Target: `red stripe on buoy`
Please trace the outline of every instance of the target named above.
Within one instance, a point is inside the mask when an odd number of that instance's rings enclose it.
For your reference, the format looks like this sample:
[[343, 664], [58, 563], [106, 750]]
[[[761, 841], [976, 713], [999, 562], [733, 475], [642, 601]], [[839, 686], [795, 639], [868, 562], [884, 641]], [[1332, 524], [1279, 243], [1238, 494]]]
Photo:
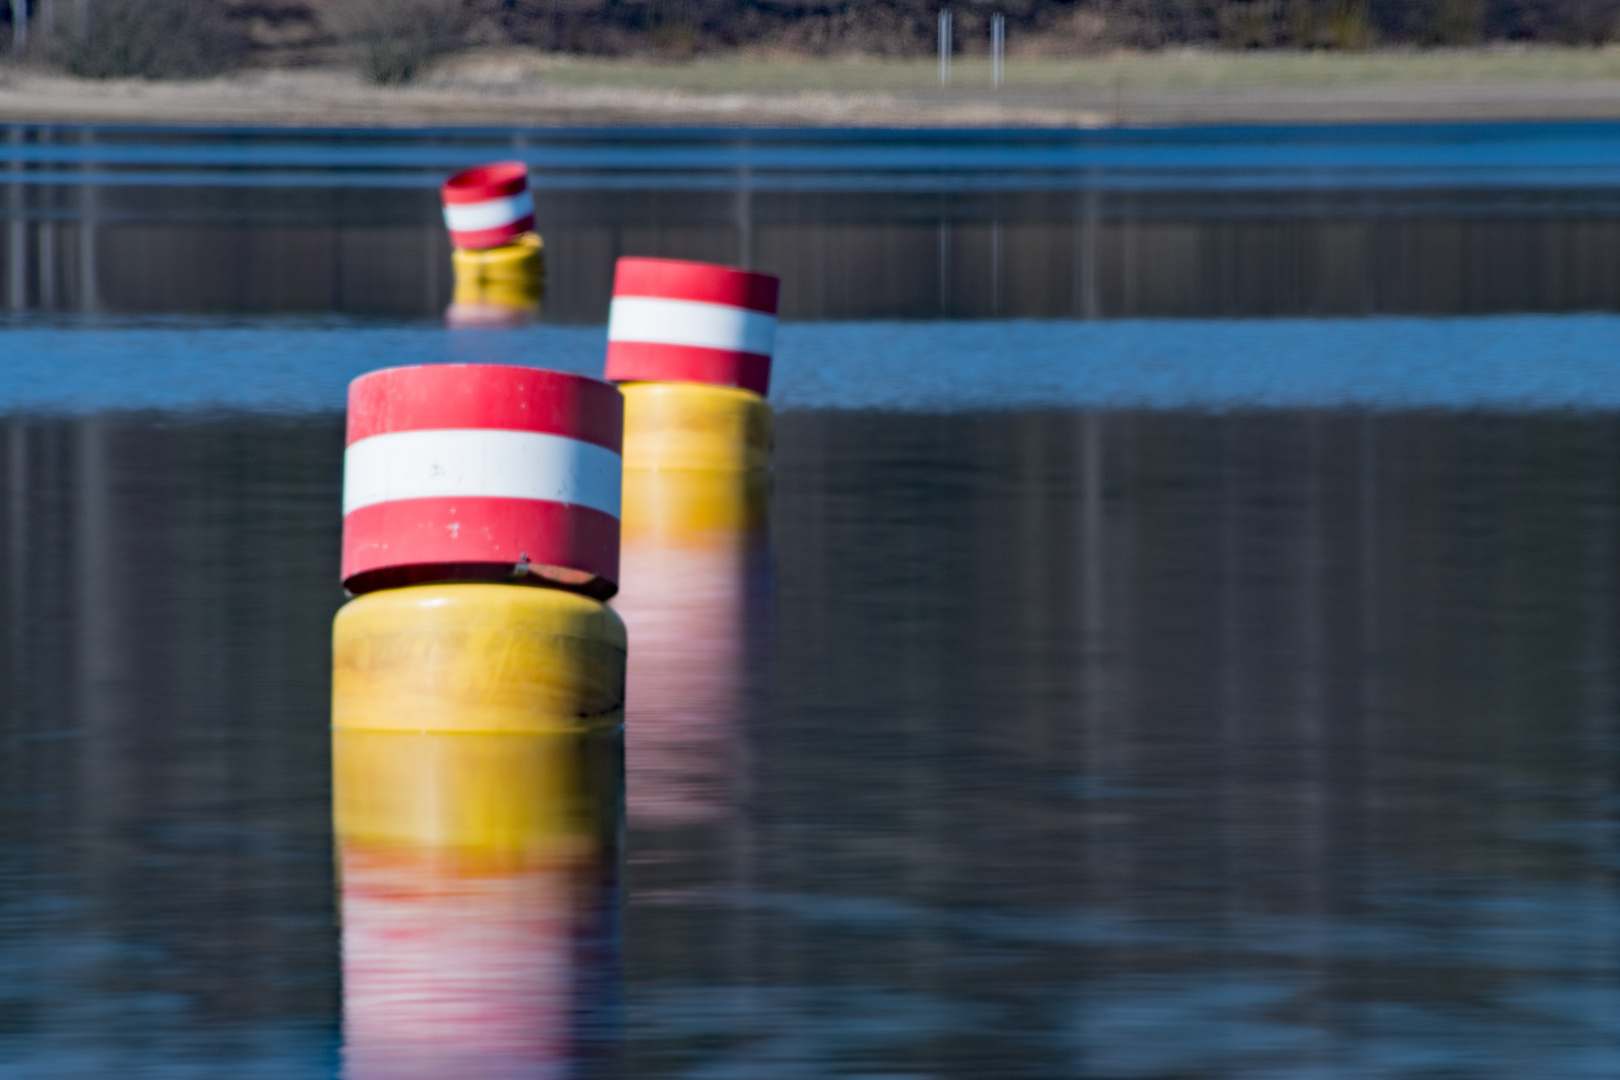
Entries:
[[692, 382], [746, 389], [763, 396], [768, 394], [772, 357], [762, 354], [645, 342], [609, 341], [607, 348], [605, 378], [614, 382], [656, 381], [661, 382]]
[[441, 195], [444, 203], [453, 205], [477, 203], [518, 194], [527, 188], [528, 168], [523, 162], [506, 161], [481, 165], [455, 174], [441, 187]]
[[623, 440], [623, 402], [616, 388], [597, 379], [542, 369], [500, 365], [446, 364], [384, 369], [359, 377], [350, 384], [347, 445], [373, 435], [410, 430], [443, 429], [502, 429], [540, 432], [578, 439], [620, 453]]
[[[535, 500], [468, 497], [439, 497], [378, 503], [352, 511], [344, 520], [343, 578], [346, 586], [356, 578], [379, 571], [395, 571], [398, 581], [449, 580], [510, 575], [514, 566], [525, 561], [537, 568], [562, 567], [617, 585], [620, 529], [619, 519], [591, 508]], [[379, 580], [367, 591], [390, 584]], [[449, 568], [449, 578], [433, 573]]]
[[617, 261], [613, 294], [617, 296], [636, 296], [684, 300], [728, 305], [773, 315], [777, 312], [780, 280], [775, 276], [713, 264], [661, 258], [623, 257]]

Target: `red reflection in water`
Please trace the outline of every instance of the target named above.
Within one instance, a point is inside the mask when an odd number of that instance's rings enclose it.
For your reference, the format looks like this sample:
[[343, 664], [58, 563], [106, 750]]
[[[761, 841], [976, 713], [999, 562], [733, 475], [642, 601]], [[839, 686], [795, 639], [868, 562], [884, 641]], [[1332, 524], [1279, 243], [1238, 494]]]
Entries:
[[466, 875], [427, 856], [347, 849], [343, 853], [343, 955], [346, 1075], [352, 1078], [477, 1076], [518, 1078], [558, 1075], [557, 1063], [566, 1053], [568, 923], [562, 890], [551, 873]]

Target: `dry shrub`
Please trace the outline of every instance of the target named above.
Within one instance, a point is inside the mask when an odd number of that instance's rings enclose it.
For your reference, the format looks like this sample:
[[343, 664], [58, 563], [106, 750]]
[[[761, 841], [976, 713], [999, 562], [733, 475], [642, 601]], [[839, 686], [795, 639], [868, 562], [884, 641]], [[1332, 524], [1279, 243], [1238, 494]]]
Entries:
[[1243, 0], [1222, 5], [1217, 11], [1218, 42], [1227, 48], [1244, 49], [1266, 48], [1279, 44], [1286, 36], [1287, 26], [1282, 18], [1281, 7], [1277, 0]]
[[467, 14], [460, 0], [327, 0], [323, 20], [333, 34], [346, 48], [365, 79], [379, 85], [406, 83], [417, 76], [433, 58], [455, 49], [461, 42], [467, 26]]
[[[884, 4], [865, 8], [841, 5], [830, 11], [811, 13], [766, 29], [759, 36], [760, 44], [767, 49], [818, 56], [856, 54], [876, 56], [900, 56], [925, 54], [932, 49], [936, 31], [935, 12], [910, 13]], [[957, 26], [957, 41], [963, 41], [962, 26]]]
[[1089, 56], [1116, 51], [1137, 43], [1144, 37], [1139, 17], [1133, 12], [1121, 11], [1117, 5], [1076, 7], [1055, 17], [1046, 25], [1036, 28], [1009, 27], [1007, 47], [1010, 55], [1017, 57], [1054, 57]]
[[96, 79], [135, 77], [152, 79], [205, 77], [232, 67], [241, 59], [245, 42], [228, 20], [219, 0], [88, 0], [85, 24], [60, 31], [44, 44], [47, 57], [74, 75]]

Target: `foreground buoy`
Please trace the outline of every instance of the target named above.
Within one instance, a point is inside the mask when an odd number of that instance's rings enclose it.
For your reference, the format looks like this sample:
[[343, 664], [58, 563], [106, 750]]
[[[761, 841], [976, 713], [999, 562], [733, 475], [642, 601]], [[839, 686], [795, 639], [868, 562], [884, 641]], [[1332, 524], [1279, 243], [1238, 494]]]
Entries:
[[609, 321], [605, 378], [621, 384], [626, 399], [625, 468], [632, 469], [746, 471], [770, 466], [772, 414], [767, 400], [774, 349], [779, 280], [770, 275], [703, 263], [647, 258], [622, 258], [618, 261]]
[[443, 1077], [542, 1078], [617, 1055], [626, 638], [623, 622], [601, 599], [618, 587], [621, 402], [616, 389], [596, 380], [535, 369], [482, 365], [441, 365], [376, 371], [351, 383], [345, 475], [344, 583], [357, 596], [339, 611], [333, 626], [333, 796], [343, 904], [345, 1076], [352, 1080]]

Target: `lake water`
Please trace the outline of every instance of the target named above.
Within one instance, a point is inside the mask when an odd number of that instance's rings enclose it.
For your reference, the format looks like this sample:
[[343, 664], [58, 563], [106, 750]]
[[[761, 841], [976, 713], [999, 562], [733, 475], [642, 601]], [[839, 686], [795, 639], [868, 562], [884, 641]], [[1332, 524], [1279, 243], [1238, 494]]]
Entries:
[[[630, 544], [623, 608], [632, 630], [622, 1048], [599, 1056], [560, 1036], [547, 1056], [502, 1055], [466, 1016], [464, 1076], [1260, 1078], [1612, 1077], [1620, 1072], [1620, 604], [1620, 124], [1096, 132], [286, 132], [13, 128], [0, 150], [5, 225], [0, 336], [0, 574], [0, 1077], [334, 1077], [366, 1031], [407, 1037], [419, 1000], [366, 993], [344, 970], [390, 894], [335, 855], [329, 744], [330, 624], [336, 609], [344, 383], [382, 364], [478, 359], [599, 372], [613, 257], [653, 253], [749, 263], [784, 276], [784, 315], [773, 392], [780, 428], [767, 527], [695, 550]], [[447, 332], [448, 258], [432, 187], [448, 169], [500, 155], [534, 166], [550, 279], [544, 322], [514, 331]], [[604, 992], [590, 955], [493, 922], [492, 938], [438, 944], [501, 987], [513, 972], [561, 972], [554, 1012]], [[550, 878], [517, 883], [525, 904], [562, 903]]]

